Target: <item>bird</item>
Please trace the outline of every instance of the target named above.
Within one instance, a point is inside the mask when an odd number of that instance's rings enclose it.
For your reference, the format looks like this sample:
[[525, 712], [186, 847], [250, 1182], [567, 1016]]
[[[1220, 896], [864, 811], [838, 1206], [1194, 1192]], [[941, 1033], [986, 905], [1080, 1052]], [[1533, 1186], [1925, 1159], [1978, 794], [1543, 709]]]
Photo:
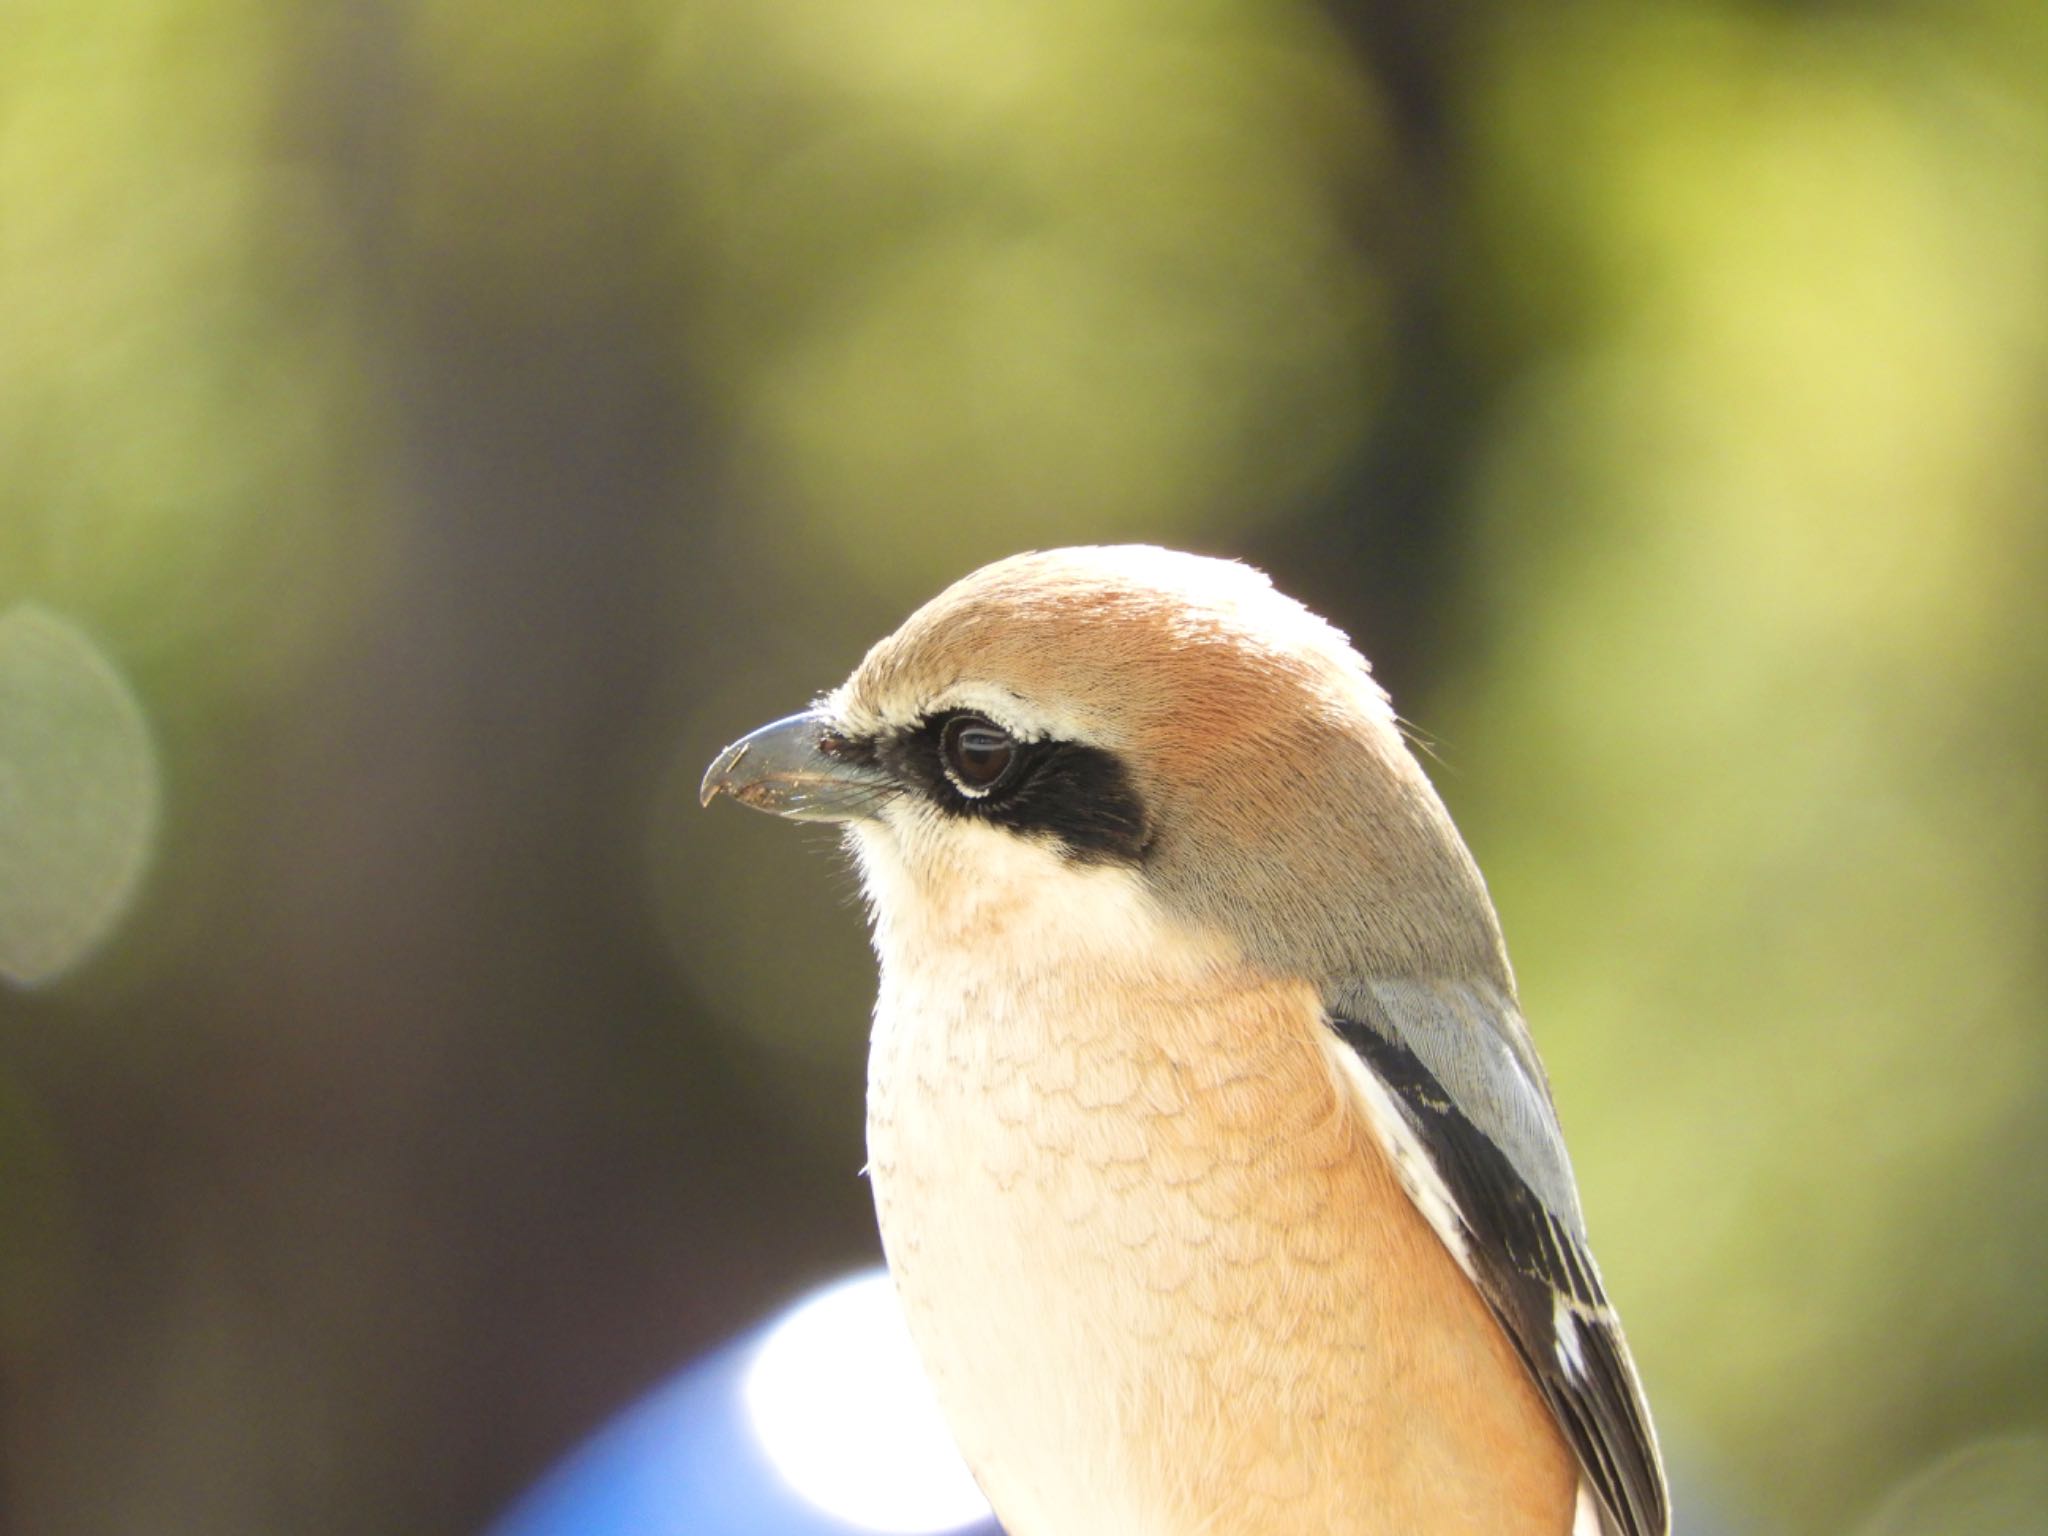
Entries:
[[710, 764], [700, 795], [841, 828], [863, 886], [879, 973], [867, 1072], [867, 1168], [884, 1252], [914, 1344], [963, 1457], [1010, 1536], [1667, 1536], [1669, 1499], [1658, 1444], [1635, 1365], [1594, 1261], [1548, 1078], [1530, 1038], [1489, 891], [1367, 663], [1338, 630], [1241, 562], [1133, 545], [1030, 551], [975, 570], [920, 608], [809, 708], [741, 737]]

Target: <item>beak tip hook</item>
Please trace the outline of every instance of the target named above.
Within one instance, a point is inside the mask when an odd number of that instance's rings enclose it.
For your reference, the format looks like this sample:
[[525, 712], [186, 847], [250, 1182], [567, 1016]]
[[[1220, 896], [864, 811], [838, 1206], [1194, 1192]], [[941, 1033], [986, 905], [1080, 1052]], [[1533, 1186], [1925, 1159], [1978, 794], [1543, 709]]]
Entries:
[[700, 807], [707, 807], [720, 793], [732, 793], [729, 777], [749, 751], [749, 743], [741, 741], [725, 749], [712, 763], [700, 785]]

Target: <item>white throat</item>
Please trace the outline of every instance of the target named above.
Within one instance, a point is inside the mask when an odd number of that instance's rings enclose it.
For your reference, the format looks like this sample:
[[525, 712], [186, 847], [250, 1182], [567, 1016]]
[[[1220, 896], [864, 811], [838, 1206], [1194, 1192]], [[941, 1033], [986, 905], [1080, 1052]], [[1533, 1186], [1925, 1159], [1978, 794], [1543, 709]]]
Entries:
[[980, 989], [1015, 987], [1034, 991], [1064, 967], [1084, 963], [1126, 972], [1141, 955], [1149, 972], [1182, 963], [1204, 970], [1225, 959], [1221, 941], [1202, 939], [1164, 918], [1134, 870], [1072, 860], [1050, 844], [969, 820], [920, 811], [890, 824], [857, 823], [852, 841], [871, 910], [874, 942], [886, 987], [912, 973], [962, 966]]

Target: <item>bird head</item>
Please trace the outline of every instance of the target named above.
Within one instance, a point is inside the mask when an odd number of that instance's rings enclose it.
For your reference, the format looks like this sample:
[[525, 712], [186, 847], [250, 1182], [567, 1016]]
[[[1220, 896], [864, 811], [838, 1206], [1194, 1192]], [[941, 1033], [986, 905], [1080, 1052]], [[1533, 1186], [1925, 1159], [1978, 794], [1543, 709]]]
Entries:
[[1023, 554], [977, 570], [919, 609], [810, 709], [737, 740], [710, 766], [702, 790], [792, 818], [845, 822], [881, 926], [915, 917], [923, 934], [980, 934], [1023, 913], [1081, 943], [1102, 927], [1103, 897], [1287, 976], [1464, 975], [1507, 983], [1506, 960], [1479, 874], [1400, 732], [1385, 694], [1343, 635], [1245, 565], [1137, 545]]

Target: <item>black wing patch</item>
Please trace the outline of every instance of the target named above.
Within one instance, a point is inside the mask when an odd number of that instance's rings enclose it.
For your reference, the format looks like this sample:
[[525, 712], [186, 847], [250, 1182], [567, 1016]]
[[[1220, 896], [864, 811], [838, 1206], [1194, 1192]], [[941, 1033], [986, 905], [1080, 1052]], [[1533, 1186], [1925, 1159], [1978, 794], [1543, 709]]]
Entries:
[[1468, 1119], [1430, 1071], [1401, 1043], [1368, 1024], [1335, 1017], [1330, 1026], [1394, 1095], [1448, 1191], [1466, 1237], [1472, 1275], [1576, 1453], [1587, 1481], [1604, 1505], [1608, 1528], [1622, 1536], [1667, 1536], [1668, 1502], [1656, 1441], [1617, 1322], [1586, 1247], [1543, 1204], [1496, 1145]]

